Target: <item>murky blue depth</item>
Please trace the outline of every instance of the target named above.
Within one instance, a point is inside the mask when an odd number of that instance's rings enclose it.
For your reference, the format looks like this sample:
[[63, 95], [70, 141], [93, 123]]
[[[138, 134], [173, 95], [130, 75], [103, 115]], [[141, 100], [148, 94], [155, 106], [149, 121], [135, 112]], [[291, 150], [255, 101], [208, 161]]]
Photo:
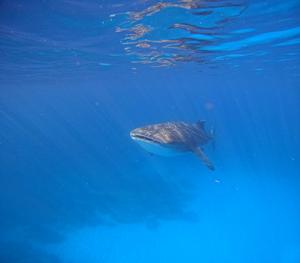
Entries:
[[[122, 0], [100, 1], [58, 0], [46, 1], [2, 0], [0, 7], [0, 263], [84, 263], [183, 263], [300, 263], [300, 121], [300, 4], [299, 0], [279, 1], [222, 1], [172, 0], [165, 2], [146, 0], [128, 1]], [[205, 119], [207, 130], [214, 130], [214, 142], [204, 146], [204, 150], [214, 164], [215, 171], [208, 170], [193, 153], [171, 157], [165, 157], [149, 154], [130, 138], [129, 133], [134, 128], [150, 124], [171, 121], [194, 122]]]

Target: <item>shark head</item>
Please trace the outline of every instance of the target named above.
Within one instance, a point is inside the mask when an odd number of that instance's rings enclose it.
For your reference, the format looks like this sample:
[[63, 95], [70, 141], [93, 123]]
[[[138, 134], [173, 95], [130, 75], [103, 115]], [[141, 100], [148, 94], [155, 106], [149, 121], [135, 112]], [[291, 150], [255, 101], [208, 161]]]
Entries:
[[145, 127], [141, 127], [143, 128], [137, 128], [131, 131], [130, 133], [130, 137], [134, 140], [138, 142], [138, 141], [142, 141], [146, 143], [158, 143], [158, 142], [153, 135], [154, 135], [149, 128]]
[[177, 155], [179, 152], [175, 149], [173, 144], [167, 143], [166, 139], [165, 141], [161, 133], [161, 130], [155, 125], [144, 126], [146, 127], [137, 128], [135, 129], [130, 132], [130, 137], [149, 153], [155, 154], [163, 156], [170, 156]]

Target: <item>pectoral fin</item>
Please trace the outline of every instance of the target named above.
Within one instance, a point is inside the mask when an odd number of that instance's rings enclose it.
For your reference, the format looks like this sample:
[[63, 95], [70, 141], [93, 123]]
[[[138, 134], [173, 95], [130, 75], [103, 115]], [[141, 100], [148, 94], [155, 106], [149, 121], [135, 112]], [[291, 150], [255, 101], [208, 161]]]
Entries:
[[193, 151], [202, 161], [210, 170], [215, 170], [213, 163], [211, 162], [200, 147], [196, 147], [198, 148], [194, 148]]

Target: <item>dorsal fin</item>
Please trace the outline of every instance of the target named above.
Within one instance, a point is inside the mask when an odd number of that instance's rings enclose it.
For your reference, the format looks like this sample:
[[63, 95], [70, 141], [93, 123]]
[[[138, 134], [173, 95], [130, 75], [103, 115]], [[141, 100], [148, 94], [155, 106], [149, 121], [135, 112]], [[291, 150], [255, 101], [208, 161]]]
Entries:
[[204, 129], [205, 127], [205, 125], [206, 121], [204, 120], [200, 120], [196, 122], [196, 124], [199, 128]]

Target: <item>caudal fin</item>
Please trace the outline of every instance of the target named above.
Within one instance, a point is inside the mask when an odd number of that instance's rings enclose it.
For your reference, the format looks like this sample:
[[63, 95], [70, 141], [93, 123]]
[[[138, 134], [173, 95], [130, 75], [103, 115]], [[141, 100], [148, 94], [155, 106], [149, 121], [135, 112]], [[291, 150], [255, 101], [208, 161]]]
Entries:
[[200, 159], [209, 169], [213, 171], [214, 169], [215, 171], [215, 168], [213, 164], [208, 158], [200, 147], [196, 147], [198, 148], [193, 149], [193, 151]]

